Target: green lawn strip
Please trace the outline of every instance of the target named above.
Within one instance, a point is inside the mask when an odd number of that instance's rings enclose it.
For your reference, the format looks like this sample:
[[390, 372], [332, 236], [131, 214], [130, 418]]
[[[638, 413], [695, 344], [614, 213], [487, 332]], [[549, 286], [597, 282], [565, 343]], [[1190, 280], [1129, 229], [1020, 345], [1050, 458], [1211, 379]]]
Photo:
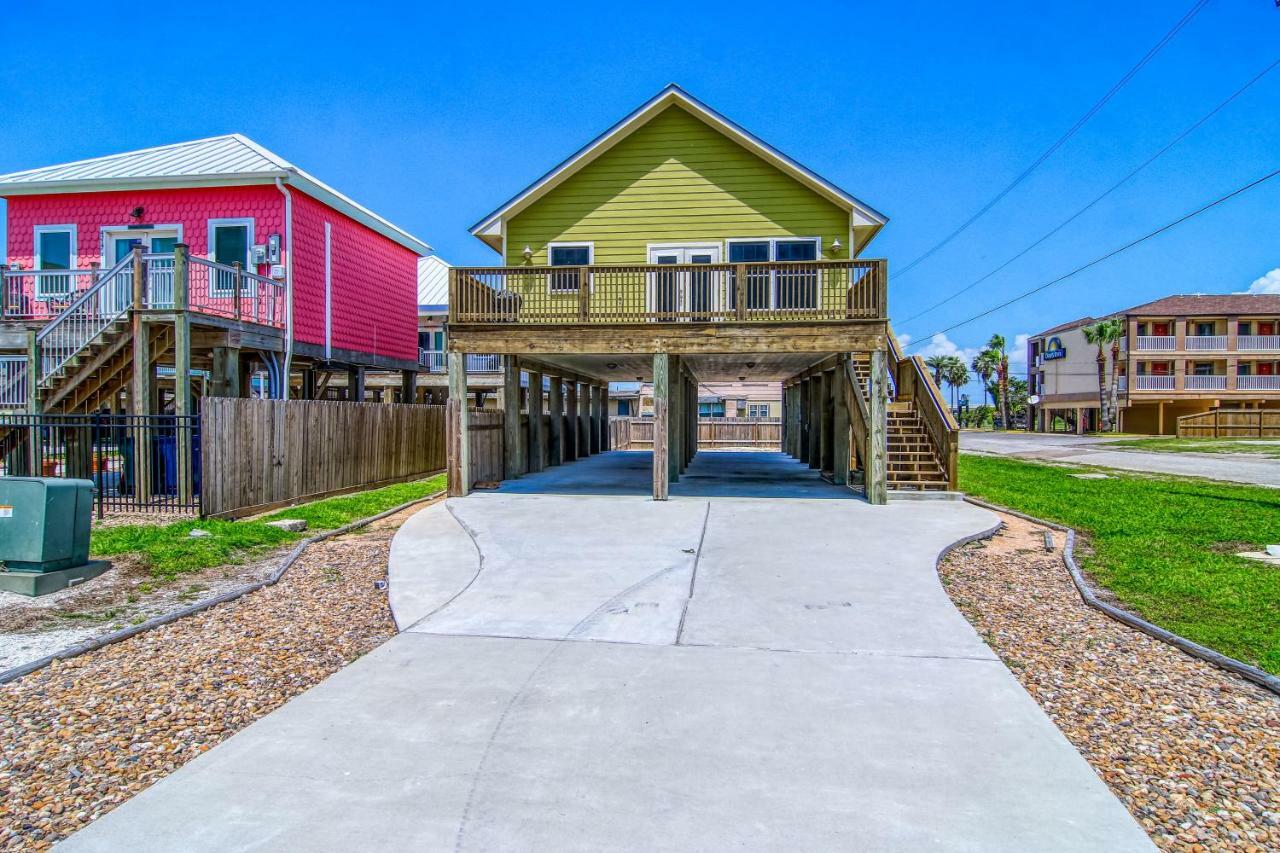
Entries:
[[1280, 543], [1280, 490], [1107, 471], [1109, 478], [1084, 480], [1071, 476], [1074, 469], [963, 453], [960, 465], [960, 488], [971, 495], [1077, 529], [1088, 541], [1076, 552], [1079, 565], [1128, 608], [1167, 629], [1240, 660], [1280, 674], [1280, 568], [1235, 556], [1235, 551], [1260, 550], [1267, 544]]
[[1172, 453], [1200, 452], [1205, 453], [1229, 453], [1257, 455], [1280, 459], [1280, 444], [1274, 439], [1269, 441], [1263, 440], [1158, 437], [1110, 442], [1108, 446], [1117, 448]]
[[[322, 500], [287, 509], [250, 521], [230, 521], [214, 519], [187, 520], [166, 524], [138, 524], [94, 529], [91, 538], [91, 551], [95, 556], [109, 557], [128, 553], [140, 555], [158, 580], [171, 580], [183, 574], [215, 566], [249, 561], [319, 531], [334, 529], [416, 499], [428, 496], [445, 489], [445, 476], [439, 476]], [[309, 527], [308, 533], [293, 533], [280, 530], [264, 522], [282, 518], [305, 519]], [[192, 537], [188, 534], [195, 528], [208, 532], [210, 536]]]

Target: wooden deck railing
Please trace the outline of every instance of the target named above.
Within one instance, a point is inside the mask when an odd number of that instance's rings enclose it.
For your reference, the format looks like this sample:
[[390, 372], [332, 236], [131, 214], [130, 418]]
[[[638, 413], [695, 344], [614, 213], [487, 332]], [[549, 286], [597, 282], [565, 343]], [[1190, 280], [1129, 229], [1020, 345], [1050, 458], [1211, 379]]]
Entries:
[[746, 322], [872, 320], [886, 317], [887, 272], [884, 260], [740, 264], [634, 265], [596, 265], [580, 267], [517, 267], [455, 268], [450, 271], [450, 323], [500, 323], [539, 324], [591, 323]]

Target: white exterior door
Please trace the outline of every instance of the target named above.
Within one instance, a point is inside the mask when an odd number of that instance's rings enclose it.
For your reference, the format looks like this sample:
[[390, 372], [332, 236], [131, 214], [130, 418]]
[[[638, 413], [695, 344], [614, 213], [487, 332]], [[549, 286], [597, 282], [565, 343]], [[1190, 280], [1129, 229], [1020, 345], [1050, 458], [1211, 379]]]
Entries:
[[[658, 271], [650, 274], [648, 285], [648, 311], [658, 314], [660, 320], [696, 321], [722, 309], [724, 304], [723, 293], [724, 276], [722, 271], [679, 269], [668, 272]], [[649, 263], [656, 265], [710, 265], [721, 263], [721, 247], [717, 244], [690, 244], [649, 247]]]

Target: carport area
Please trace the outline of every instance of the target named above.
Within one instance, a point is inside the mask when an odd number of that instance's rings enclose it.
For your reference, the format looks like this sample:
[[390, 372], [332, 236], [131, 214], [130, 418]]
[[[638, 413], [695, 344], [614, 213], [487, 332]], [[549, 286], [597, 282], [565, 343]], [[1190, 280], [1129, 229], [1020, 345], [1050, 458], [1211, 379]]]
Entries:
[[[1132, 851], [1153, 849], [1137, 824], [950, 602], [934, 569], [940, 550], [997, 524], [994, 514], [959, 501], [893, 502], [886, 506], [824, 496], [843, 491], [806, 474], [791, 498], [725, 495], [748, 484], [715, 477], [714, 495], [673, 495], [667, 502], [622, 492], [640, 483], [645, 454], [610, 453], [429, 507], [408, 520], [391, 545], [389, 603], [402, 634], [86, 827], [63, 845], [68, 850], [431, 850], [628, 851], [783, 850]], [[787, 482], [782, 466], [760, 454], [770, 481]], [[680, 485], [697, 491], [693, 465]]]

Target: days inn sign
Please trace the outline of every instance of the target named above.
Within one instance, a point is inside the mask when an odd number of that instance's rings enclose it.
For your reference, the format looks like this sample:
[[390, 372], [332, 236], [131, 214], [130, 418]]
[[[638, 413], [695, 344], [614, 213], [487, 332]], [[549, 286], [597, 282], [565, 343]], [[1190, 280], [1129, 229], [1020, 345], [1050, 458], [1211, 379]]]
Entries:
[[1060, 359], [1065, 357], [1066, 351], [1059, 337], [1055, 336], [1048, 339], [1042, 357], [1045, 361]]

